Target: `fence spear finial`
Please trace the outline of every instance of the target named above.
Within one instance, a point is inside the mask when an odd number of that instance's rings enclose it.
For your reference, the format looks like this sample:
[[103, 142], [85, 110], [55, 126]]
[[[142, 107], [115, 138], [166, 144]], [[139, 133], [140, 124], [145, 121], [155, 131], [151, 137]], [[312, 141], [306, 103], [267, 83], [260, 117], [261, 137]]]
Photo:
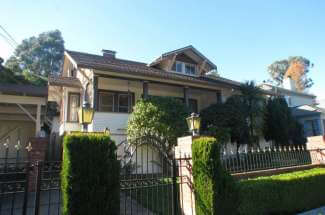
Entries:
[[29, 153], [32, 149], [32, 147], [31, 142], [29, 142], [27, 147], [26, 148]]

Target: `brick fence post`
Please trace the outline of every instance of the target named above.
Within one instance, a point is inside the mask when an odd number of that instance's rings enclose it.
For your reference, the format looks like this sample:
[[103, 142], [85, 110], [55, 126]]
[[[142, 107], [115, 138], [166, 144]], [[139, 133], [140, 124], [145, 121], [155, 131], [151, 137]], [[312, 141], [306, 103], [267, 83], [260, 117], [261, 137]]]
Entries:
[[178, 138], [177, 145], [175, 148], [175, 157], [178, 162], [178, 173], [180, 178], [179, 187], [179, 191], [180, 209], [183, 211], [179, 214], [186, 215], [195, 215], [195, 199], [193, 183], [192, 166], [192, 143], [194, 137], [190, 136]]
[[28, 157], [29, 161], [35, 167], [29, 172], [28, 179], [28, 190], [31, 192], [35, 191], [36, 182], [37, 178], [37, 169], [38, 167], [36, 165], [37, 161], [44, 161], [46, 157], [46, 153], [48, 148], [48, 144], [49, 142], [48, 138], [31, 138], [29, 141], [31, 144], [32, 149], [31, 150], [29, 153]]

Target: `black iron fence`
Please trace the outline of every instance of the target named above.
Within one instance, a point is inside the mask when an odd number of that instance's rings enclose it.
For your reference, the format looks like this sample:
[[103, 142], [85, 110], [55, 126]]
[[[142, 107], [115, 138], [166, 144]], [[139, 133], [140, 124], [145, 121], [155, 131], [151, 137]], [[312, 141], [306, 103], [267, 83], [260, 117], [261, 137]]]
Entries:
[[60, 176], [61, 162], [57, 161], [31, 162], [29, 158], [32, 148], [31, 143], [21, 143], [19, 136], [14, 145], [9, 136], [0, 145], [1, 158], [0, 156], [0, 215], [22, 215], [56, 214], [60, 214], [61, 203], [60, 182]]
[[317, 154], [317, 150], [308, 150], [303, 146], [296, 147], [281, 147], [264, 149], [262, 150], [258, 148], [256, 149], [245, 150], [235, 153], [231, 151], [229, 152], [223, 151], [221, 155], [221, 160], [224, 167], [231, 173], [239, 173], [279, 168], [290, 167], [312, 164], [318, 161]]
[[10, 214], [11, 215], [21, 215], [31, 214], [35, 215], [44, 214], [60, 214], [61, 202], [60, 184], [59, 175], [61, 166], [60, 162], [42, 162], [32, 163], [28, 162], [12, 163], [9, 162], [0, 164], [1, 169], [0, 176], [0, 215]]

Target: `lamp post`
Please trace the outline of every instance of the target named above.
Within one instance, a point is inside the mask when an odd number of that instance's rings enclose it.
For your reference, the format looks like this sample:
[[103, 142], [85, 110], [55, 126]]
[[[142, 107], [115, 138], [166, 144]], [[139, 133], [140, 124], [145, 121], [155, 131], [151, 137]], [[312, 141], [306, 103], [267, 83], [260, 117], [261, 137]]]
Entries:
[[201, 121], [201, 119], [198, 114], [194, 113], [192, 113], [190, 117], [186, 118], [187, 124], [189, 128], [189, 131], [192, 132], [193, 137], [194, 136], [198, 136], [199, 134], [200, 127]]
[[94, 109], [90, 107], [90, 104], [86, 101], [84, 100], [82, 107], [80, 108], [78, 113], [79, 117], [79, 123], [82, 124], [82, 131], [88, 131], [88, 124], [90, 124], [92, 122], [94, 113]]

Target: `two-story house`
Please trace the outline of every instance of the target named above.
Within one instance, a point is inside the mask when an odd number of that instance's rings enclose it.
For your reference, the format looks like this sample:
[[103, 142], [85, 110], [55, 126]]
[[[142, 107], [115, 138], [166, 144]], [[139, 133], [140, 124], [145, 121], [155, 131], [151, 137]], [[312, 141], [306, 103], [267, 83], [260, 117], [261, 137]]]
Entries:
[[126, 139], [126, 129], [129, 116], [132, 111], [132, 107], [138, 99], [149, 95], [160, 96], [169, 96], [182, 99], [186, 105], [190, 107], [193, 112], [197, 112], [213, 103], [225, 101], [227, 97], [236, 92], [241, 83], [220, 77], [208, 75], [209, 72], [217, 70], [217, 66], [191, 45], [183, 48], [165, 53], [150, 63], [145, 63], [116, 58], [116, 51], [103, 50], [103, 55], [97, 55], [72, 51], [66, 51], [64, 55], [64, 63], [62, 77], [49, 77], [49, 101], [55, 101], [59, 104], [60, 110], [60, 117], [52, 122], [57, 124], [55, 132], [62, 134], [66, 131], [82, 130], [78, 120], [78, 109], [83, 101], [83, 93], [86, 92], [86, 98], [91, 105], [95, 110], [93, 121], [88, 127], [89, 131], [102, 131], [106, 128], [110, 129], [112, 137], [118, 143]]

